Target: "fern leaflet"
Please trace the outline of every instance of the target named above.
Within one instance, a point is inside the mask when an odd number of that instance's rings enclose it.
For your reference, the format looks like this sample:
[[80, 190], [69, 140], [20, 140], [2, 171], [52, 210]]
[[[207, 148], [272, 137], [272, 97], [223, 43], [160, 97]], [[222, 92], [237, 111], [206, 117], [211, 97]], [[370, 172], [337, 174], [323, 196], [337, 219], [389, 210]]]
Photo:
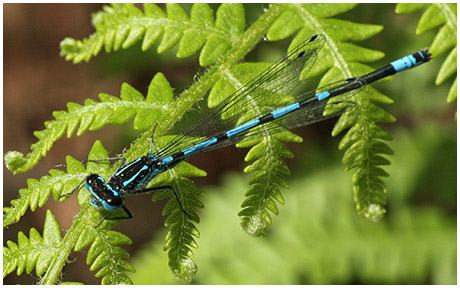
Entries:
[[450, 103], [454, 102], [457, 98], [457, 79], [456, 75], [457, 69], [457, 4], [455, 3], [413, 4], [409, 3], [403, 3], [396, 6], [396, 13], [412, 13], [428, 6], [428, 7], [424, 12], [417, 27], [416, 33], [421, 34], [438, 27], [442, 26], [436, 36], [430, 48], [430, 50], [434, 58], [438, 57], [451, 49], [449, 54], [441, 67], [436, 79], [436, 85], [440, 85], [453, 75], [455, 75], [455, 79], [447, 97], [447, 102]]
[[[138, 130], [151, 129], [153, 121], [162, 123], [158, 134], [171, 127], [173, 123], [217, 81], [221, 69], [228, 69], [250, 50], [271, 23], [282, 10], [282, 6], [275, 5], [261, 17], [241, 38], [242, 45], [236, 45], [237, 49], [232, 53], [221, 64], [210, 69], [206, 75], [201, 78], [199, 82], [182, 95], [170, 106], [173, 97], [172, 89], [162, 75], [158, 74], [152, 82], [146, 99], [137, 91], [127, 84], [123, 85], [120, 99], [106, 94], [100, 94], [100, 102], [89, 100], [85, 102], [85, 106], [69, 104], [69, 112], [57, 112], [53, 115], [57, 119], [46, 123], [46, 129], [40, 133], [35, 133], [40, 140], [33, 147], [34, 151], [24, 159], [18, 152], [10, 152], [5, 157], [9, 168], [16, 172], [24, 171], [33, 166], [36, 162], [66, 130], [69, 137], [78, 127], [78, 135], [88, 130], [101, 129], [106, 124], [120, 124], [134, 118], [134, 125]], [[198, 231], [191, 221], [179, 217], [175, 210], [177, 203], [170, 200], [162, 212], [169, 215], [165, 224], [170, 228], [165, 249], [169, 250], [170, 266], [177, 276], [186, 279], [191, 279], [196, 270], [193, 261], [193, 255], [189, 247], [197, 247], [194, 238], [199, 236]], [[184, 173], [180, 173], [181, 165], [156, 178], [151, 185], [166, 181], [174, 186], [186, 206], [202, 208], [201, 202], [196, 199], [196, 194], [200, 194], [196, 186], [183, 176], [200, 176], [204, 173], [188, 166]], [[113, 174], [115, 167], [111, 167], [106, 163], [88, 163], [88, 170], [83, 169], [83, 165], [69, 162], [78, 162], [68, 157], [68, 171], [78, 167], [79, 174], [66, 179], [73, 181], [71, 185], [75, 185], [91, 171], [99, 174], [106, 178]], [[22, 216], [30, 203], [27, 197], [22, 198], [13, 201], [13, 207], [6, 209], [10, 221], [6, 221], [5, 225], [10, 224]], [[147, 152], [147, 146], [146, 135], [142, 135], [124, 155], [129, 161]], [[89, 208], [88, 192], [78, 193], [79, 204], [83, 207]], [[233, 17], [234, 15], [223, 4], [218, 12], [217, 23], [221, 17]], [[48, 188], [57, 197], [64, 188], [69, 192], [72, 188], [68, 187], [62, 187], [62, 183]], [[98, 276], [104, 275], [108, 282], [113, 282], [112, 278], [106, 275], [107, 271], [114, 268], [102, 268]], [[222, 25], [226, 25], [231, 28], [231, 18], [220, 20]], [[156, 193], [154, 199], [169, 197], [163, 193]], [[93, 153], [89, 159], [96, 159], [107, 158], [107, 155], [101, 157]], [[198, 214], [191, 212], [194, 221], [199, 222]], [[106, 153], [104, 148], [92, 148], [97, 151]], [[98, 223], [102, 217], [98, 217], [91, 222]], [[81, 240], [81, 246], [87, 245], [88, 241]], [[43, 184], [51, 183], [45, 178]], [[92, 267], [100, 267], [99, 262]], [[40, 204], [46, 202], [45, 196]], [[156, 143], [167, 140], [159, 139]], [[81, 239], [91, 239], [89, 236]], [[105, 223], [101, 228], [107, 227]]]
[[242, 4], [222, 4], [217, 11], [215, 20], [212, 9], [204, 3], [193, 4], [189, 17], [180, 4], [166, 3], [166, 14], [155, 4], [146, 3], [144, 7], [144, 13], [133, 4], [114, 4], [104, 7], [103, 11], [97, 13], [93, 18], [93, 24], [96, 29], [95, 33], [82, 41], [68, 38], [61, 42], [61, 54], [75, 63], [82, 61], [89, 61], [91, 57], [97, 55], [104, 46], [106, 52], [116, 51], [121, 48], [126, 49], [142, 39], [142, 50], [146, 52], [162, 36], [157, 52], [162, 53], [172, 48], [178, 43], [177, 57], [182, 58], [191, 56], [201, 49], [200, 64], [206, 66], [215, 63], [238, 39], [245, 28], [244, 10]]
[[[300, 29], [290, 46], [295, 47], [306, 35], [317, 33], [325, 34], [328, 40], [319, 55], [320, 61], [315, 65], [310, 73], [309, 77], [318, 75], [326, 71], [325, 75], [320, 82], [320, 86], [345, 78], [362, 75], [371, 71], [369, 67], [356, 62], [368, 62], [375, 61], [383, 57], [383, 53], [357, 46], [347, 42], [364, 40], [382, 31], [382, 26], [361, 24], [330, 18], [329, 17], [353, 9], [354, 4], [287, 4], [288, 7], [272, 26], [266, 35], [271, 40], [284, 39]], [[392, 103], [391, 99], [383, 95], [371, 87], [368, 87], [354, 98], [356, 105], [353, 110], [342, 115], [331, 134], [336, 135], [345, 129], [350, 128], [340, 143], [339, 149], [347, 149], [343, 160], [346, 166], [346, 170], [355, 170], [354, 177], [354, 189], [356, 206], [359, 214], [372, 221], [376, 221], [384, 214], [385, 210], [383, 206], [386, 202], [386, 189], [381, 178], [388, 175], [380, 166], [390, 164], [382, 155], [393, 153], [390, 148], [382, 140], [391, 140], [391, 136], [376, 125], [375, 122], [391, 122], [395, 120], [393, 116], [373, 103], [380, 103], [385, 104]], [[335, 29], [340, 26], [344, 29]]]
[[[125, 49], [142, 39], [142, 50], [148, 50], [163, 35], [157, 50], [160, 54], [179, 44], [177, 57], [188, 57], [201, 50], [199, 58], [201, 66], [217, 63], [201, 79], [175, 100], [171, 86], [160, 72], [152, 80], [146, 97], [128, 84], [123, 84], [119, 97], [100, 93], [98, 101], [87, 99], [83, 105], [68, 103], [68, 111], [53, 112], [54, 119], [45, 123], [46, 129], [34, 133], [39, 140], [31, 146], [32, 152], [25, 156], [13, 150], [5, 155], [6, 166], [15, 173], [26, 171], [38, 162], [65, 133], [69, 138], [75, 133], [81, 136], [85, 131], [101, 129], [108, 124], [120, 125], [134, 119], [134, 128], [140, 131], [148, 131], [157, 123], [162, 123], [158, 131], [160, 136], [168, 129], [210, 89], [209, 106], [213, 106], [246, 82], [245, 77], [252, 77], [266, 64], [258, 63], [251, 67], [236, 63], [251, 50], [265, 32], [270, 41], [284, 39], [298, 32], [289, 47], [293, 47], [309, 36], [319, 33], [326, 35], [328, 41], [319, 56], [320, 60], [307, 77], [324, 74], [319, 86], [345, 78], [362, 75], [371, 71], [370, 67], [360, 63], [375, 61], [383, 57], [383, 53], [358, 46], [349, 42], [367, 39], [383, 30], [381, 26], [362, 24], [331, 18], [353, 8], [356, 4], [274, 4], [246, 31], [244, 11], [242, 4], [221, 4], [215, 18], [208, 4], [194, 4], [189, 16], [179, 4], [166, 4], [166, 13], [154, 4], [144, 4], [144, 12], [132, 4], [114, 4], [95, 14], [92, 20], [97, 32], [82, 41], [67, 38], [61, 43], [62, 55], [75, 62], [87, 61], [104, 47], [107, 52]], [[347, 170], [355, 170], [353, 179], [356, 205], [359, 214], [372, 221], [378, 220], [385, 213], [386, 187], [382, 180], [387, 174], [381, 167], [390, 163], [384, 156], [393, 152], [384, 141], [391, 140], [391, 136], [378, 126], [376, 122], [393, 122], [395, 117], [376, 105], [392, 103], [392, 100], [371, 87], [367, 88], [355, 98], [356, 108], [341, 116], [332, 133], [336, 135], [349, 128], [338, 147], [346, 150], [343, 160]], [[44, 274], [43, 283], [53, 284], [72, 249], [78, 251], [90, 246], [87, 261], [92, 270], [100, 269], [97, 274], [104, 284], [122, 284], [131, 282], [124, 272], [134, 270], [124, 259], [129, 256], [119, 245], [130, 244], [129, 238], [117, 232], [107, 230], [117, 223], [104, 223], [99, 230], [92, 227], [102, 219], [100, 211], [91, 207], [88, 192], [83, 189], [77, 196], [82, 209], [63, 240], [59, 238], [66, 248], [59, 251], [59, 264], [43, 258], [27, 266], [21, 247], [28, 247], [27, 236], [19, 235], [17, 245], [12, 242], [4, 250], [8, 259], [3, 271], [31, 272], [34, 267], [39, 275]], [[288, 186], [284, 176], [290, 173], [282, 158], [293, 156], [282, 142], [300, 142], [301, 138], [288, 131], [255, 141], [240, 143], [238, 147], [252, 147], [245, 160], [251, 163], [244, 171], [254, 173], [240, 213], [243, 228], [251, 235], [265, 236], [267, 224], [271, 223], [270, 213], [278, 214], [277, 203], [285, 203], [279, 188]], [[182, 214], [175, 199], [170, 199], [163, 210], [163, 215], [168, 215], [164, 225], [169, 228], [164, 249], [168, 251], [170, 267], [178, 277], [190, 281], [197, 270], [191, 248], [196, 248], [199, 233], [194, 223], [200, 220], [195, 209], [204, 207], [198, 198], [202, 193], [195, 184], [186, 177], [205, 176], [204, 172], [186, 163], [157, 176], [148, 186], [172, 185], [193, 218], [188, 219]], [[50, 175], [38, 180], [28, 180], [28, 189], [21, 189], [19, 198], [12, 201], [12, 207], [4, 208], [4, 227], [18, 221], [29, 206], [32, 211], [45, 204], [51, 192], [56, 201], [61, 194], [72, 190], [90, 171], [109, 178], [118, 166], [103, 162], [88, 163], [87, 168], [69, 156], [67, 160], [67, 173], [59, 170], [51, 170]], [[141, 136], [124, 155], [129, 161], [147, 153], [149, 132]], [[100, 142], [95, 142], [88, 159], [108, 158], [107, 153]], [[161, 191], [153, 194], [153, 200], [173, 197], [172, 191]], [[457, 71], [445, 64], [440, 82]], [[452, 20], [446, 12], [444, 19], [439, 18], [436, 23], [448, 23], [443, 27], [451, 27]], [[166, 136], [155, 140], [154, 144], [160, 146], [171, 139]], [[453, 47], [449, 41], [445, 47], [438, 47], [438, 55]], [[456, 56], [456, 46], [445, 62], [451, 63]], [[437, 8], [452, 13], [452, 5], [442, 5]], [[41, 236], [31, 230], [31, 238], [40, 240]], [[456, 93], [448, 99], [456, 99]]]

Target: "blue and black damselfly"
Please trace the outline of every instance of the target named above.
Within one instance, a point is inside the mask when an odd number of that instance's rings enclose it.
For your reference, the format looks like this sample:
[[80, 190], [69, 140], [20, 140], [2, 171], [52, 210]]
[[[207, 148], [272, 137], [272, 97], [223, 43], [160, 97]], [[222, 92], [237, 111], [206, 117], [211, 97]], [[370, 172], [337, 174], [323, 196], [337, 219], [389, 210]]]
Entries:
[[432, 55], [426, 49], [404, 57], [368, 74], [358, 77], [350, 78], [307, 92], [295, 97], [288, 96], [300, 81], [300, 75], [306, 75], [316, 61], [319, 51], [325, 43], [325, 36], [316, 34], [289, 52], [287, 56], [279, 60], [235, 92], [209, 113], [191, 126], [175, 137], [166, 145], [156, 151], [152, 151], [152, 140], [147, 154], [126, 165], [124, 157], [116, 173], [106, 182], [100, 175], [92, 174], [83, 179], [75, 189], [61, 197], [69, 195], [79, 189], [80, 185], [84, 182], [86, 187], [91, 193], [90, 203], [96, 207], [103, 207], [107, 210], [114, 211], [122, 208], [127, 214], [123, 217], [105, 217], [104, 220], [127, 219], [132, 218], [132, 214], [124, 204], [125, 196], [138, 194], [163, 189], [172, 189], [182, 211], [190, 217], [172, 186], [144, 188], [156, 175], [172, 168], [192, 155], [247, 140], [270, 134], [324, 120], [341, 114], [353, 108], [354, 103], [348, 99], [357, 93], [365, 86], [380, 79], [417, 66], [429, 61]]

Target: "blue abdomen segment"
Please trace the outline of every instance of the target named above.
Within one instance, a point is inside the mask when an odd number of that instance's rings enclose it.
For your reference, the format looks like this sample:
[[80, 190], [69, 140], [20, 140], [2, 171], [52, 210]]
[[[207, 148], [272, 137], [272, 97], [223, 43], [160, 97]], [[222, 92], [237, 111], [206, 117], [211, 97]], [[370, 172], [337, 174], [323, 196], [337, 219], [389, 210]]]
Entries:
[[315, 96], [317, 97], [318, 101], [321, 101], [329, 97], [330, 96], [330, 92], [328, 91], [322, 91], [324, 92], [317, 93]]
[[167, 157], [162, 160], [162, 164], [166, 164], [170, 162], [174, 159], [172, 156], [169, 156]]
[[403, 71], [407, 69], [409, 69], [417, 65], [416, 58], [411, 55], [409, 55], [397, 60], [392, 62], [391, 64], [396, 71], [397, 72]]
[[293, 111], [298, 109], [300, 106], [298, 102], [279, 109], [272, 112], [271, 113], [275, 119], [283, 116]]
[[[217, 140], [214, 136], [213, 138], [209, 139], [194, 146], [184, 151], [183, 150], [184, 155], [188, 155], [196, 151], [207, 147], [217, 142]], [[165, 161], [164, 159], [163, 162]]]
[[391, 62], [390, 66], [391, 64], [397, 73], [417, 66], [425, 62], [429, 61], [430, 55], [425, 55], [428, 53], [424, 53], [421, 51], [418, 52], [404, 57], [395, 61]]
[[229, 138], [233, 136], [241, 133], [257, 125], [261, 121], [258, 119], [254, 119], [256, 120], [253, 120], [240, 126], [234, 128], [226, 132], [227, 137]]

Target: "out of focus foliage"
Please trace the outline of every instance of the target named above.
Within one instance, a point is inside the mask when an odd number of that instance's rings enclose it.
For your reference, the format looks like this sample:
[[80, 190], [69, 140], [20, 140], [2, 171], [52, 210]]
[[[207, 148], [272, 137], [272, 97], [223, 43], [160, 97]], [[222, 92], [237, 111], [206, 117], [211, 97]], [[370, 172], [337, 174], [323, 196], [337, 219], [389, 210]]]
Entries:
[[[245, 177], [230, 174], [218, 187], [205, 189], [207, 195], [207, 207], [202, 216], [200, 246], [196, 253], [196, 261], [200, 270], [193, 283], [198, 284], [413, 284], [456, 284], [456, 278], [456, 184], [456, 135], [448, 128], [426, 123], [411, 131], [400, 129], [395, 134], [393, 164], [389, 169], [391, 174], [389, 185], [388, 215], [376, 224], [366, 222], [358, 217], [351, 204], [353, 200], [348, 192], [352, 184], [342, 171], [341, 164], [336, 162], [328, 165], [320, 164], [316, 171], [296, 170], [290, 190], [286, 192], [286, 204], [280, 207], [280, 216], [274, 220], [277, 229], [272, 229], [265, 239], [255, 239], [242, 233], [237, 215], [238, 211], [237, 205], [241, 200], [246, 186]], [[138, 272], [130, 276], [135, 284], [178, 284], [166, 264], [166, 254], [162, 250], [162, 235], [158, 235], [152, 243], [138, 254], [132, 262]], [[331, 157], [326, 150], [312, 146], [305, 153], [317, 155], [303, 158], [301, 166], [310, 166], [317, 162], [330, 161]]]

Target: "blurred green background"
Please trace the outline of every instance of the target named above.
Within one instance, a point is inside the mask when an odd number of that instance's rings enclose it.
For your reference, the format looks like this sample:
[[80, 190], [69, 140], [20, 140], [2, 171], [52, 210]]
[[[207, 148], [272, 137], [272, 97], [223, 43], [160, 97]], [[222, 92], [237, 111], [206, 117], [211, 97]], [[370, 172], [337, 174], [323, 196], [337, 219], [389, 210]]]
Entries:
[[[382, 125], [395, 138], [389, 144], [396, 153], [388, 159], [393, 163], [386, 170], [391, 175], [386, 181], [388, 188], [387, 215], [377, 224], [368, 223], [357, 215], [354, 205], [351, 179], [352, 173], [343, 172], [342, 152], [336, 150], [341, 135], [333, 139], [330, 135], [335, 119], [294, 130], [304, 138], [304, 143], [289, 145], [296, 157], [287, 161], [292, 173], [289, 179], [290, 189], [283, 192], [287, 204], [280, 206], [280, 215], [274, 217], [266, 239], [250, 238], [240, 227], [238, 214], [247, 187], [247, 176], [242, 173], [244, 151], [231, 147], [192, 157], [189, 162], [209, 172], [207, 178], [194, 179], [207, 195], [202, 200], [206, 206], [201, 212], [199, 249], [194, 250], [198, 270], [193, 284], [456, 284], [457, 142], [456, 105], [445, 104], [451, 81], [439, 86], [434, 86], [434, 79], [446, 55], [419, 68], [399, 74], [390, 82], [377, 83], [373, 86], [395, 100], [395, 104], [383, 107], [399, 119], [394, 123]], [[126, 82], [145, 94], [150, 81], [157, 72], [165, 73], [177, 95], [193, 83], [195, 75], [204, 74], [206, 69], [198, 66], [196, 57], [177, 59], [174, 50], [158, 55], [154, 49], [142, 54], [139, 45], [108, 55], [103, 53], [86, 64], [74, 65], [59, 57], [59, 42], [65, 37], [84, 38], [92, 33], [90, 14], [102, 8], [100, 4], [4, 4], [4, 151], [16, 150], [27, 153], [34, 140], [33, 131], [44, 129], [43, 123], [52, 118], [52, 111], [65, 109], [67, 101], [81, 103], [87, 98], [96, 99], [99, 91], [118, 96], [121, 83]], [[164, 202], [152, 203], [143, 196], [129, 198], [127, 204], [136, 218], [122, 223], [115, 228], [133, 239], [133, 245], [125, 247], [132, 255], [130, 261], [138, 272], [130, 275], [136, 284], [178, 284], [168, 266], [167, 254], [162, 250], [165, 234], [161, 212]], [[368, 64], [376, 68], [430, 45], [437, 30], [418, 36], [415, 32], [421, 13], [398, 15], [394, 13], [395, 4], [362, 4], [336, 18], [362, 23], [384, 25], [384, 31], [359, 45], [384, 52], [386, 56], [378, 62]], [[40, 178], [56, 165], [65, 163], [64, 156], [69, 154], [78, 159], [85, 159], [93, 141], [99, 138], [112, 154], [119, 153], [139, 135], [129, 124], [118, 127], [109, 127], [77, 137], [60, 140], [37, 167], [25, 173], [14, 176], [4, 168], [4, 206], [17, 197], [19, 188], [26, 187], [26, 178]], [[4, 246], [7, 240], [17, 241], [17, 231], [28, 231], [32, 226], [42, 231], [45, 210], [51, 209], [65, 230], [70, 225], [72, 217], [78, 210], [75, 197], [63, 203], [50, 202], [33, 213], [28, 212], [21, 222], [4, 231]], [[96, 284], [100, 282], [85, 264], [86, 253], [75, 253], [73, 262], [65, 267], [63, 280]], [[284, 54], [289, 40], [272, 43], [263, 41], [246, 57], [245, 61], [273, 61]], [[267, 4], [245, 4], [248, 25], [252, 24]], [[37, 281], [32, 277], [10, 275], [3, 280], [5, 284], [31, 284]]]

